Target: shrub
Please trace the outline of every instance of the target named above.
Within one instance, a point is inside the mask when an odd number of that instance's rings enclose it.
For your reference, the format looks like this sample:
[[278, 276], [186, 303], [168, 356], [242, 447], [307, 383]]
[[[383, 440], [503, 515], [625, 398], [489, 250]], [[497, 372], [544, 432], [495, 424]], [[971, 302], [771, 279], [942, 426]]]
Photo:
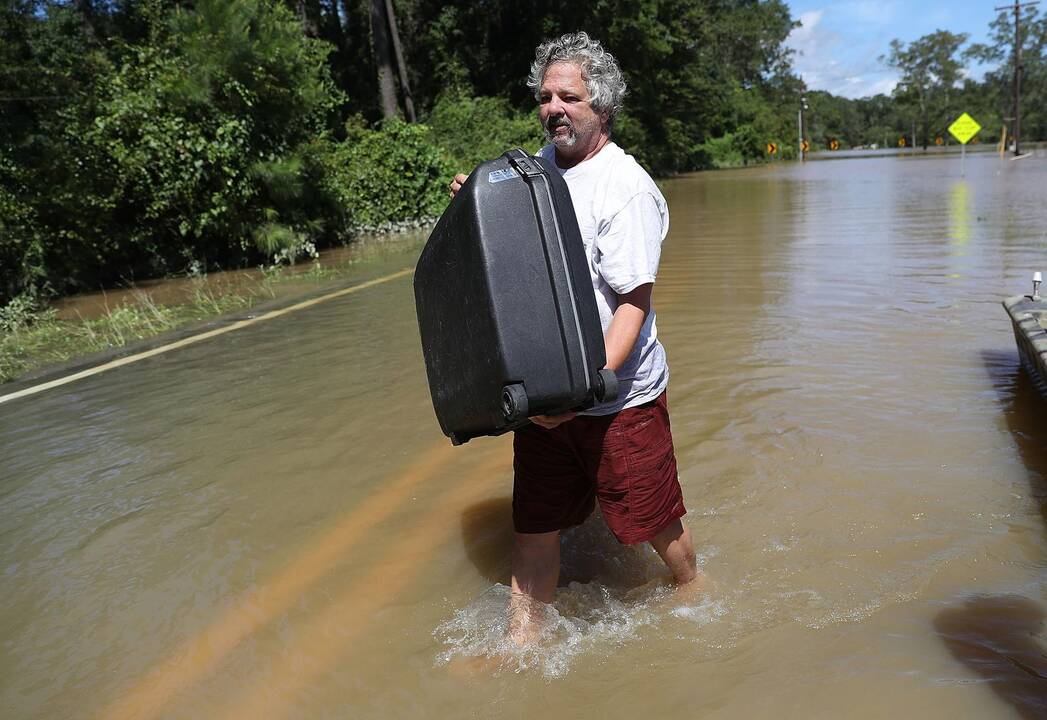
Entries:
[[456, 171], [468, 173], [481, 162], [492, 159], [515, 147], [521, 147], [533, 153], [544, 144], [544, 136], [536, 116], [516, 113], [504, 99], [492, 97], [472, 97], [459, 93], [445, 93], [439, 97], [427, 121], [431, 127], [435, 142], [444, 149], [455, 165]]
[[40, 309], [35, 298], [30, 295], [19, 295], [5, 305], [0, 306], [0, 334], [14, 333], [30, 326], [36, 321]]
[[711, 164], [716, 167], [721, 168], [737, 166], [743, 164], [743, 157], [734, 141], [734, 136], [728, 133], [721, 137], [709, 139], [701, 145], [701, 151], [706, 154]]
[[384, 122], [374, 129], [368, 129], [355, 122], [349, 123], [347, 140], [335, 146], [326, 159], [328, 172], [325, 189], [345, 208], [349, 223], [355, 228], [377, 228], [388, 224], [438, 216], [448, 203], [446, 186], [453, 173], [451, 164], [443, 150], [435, 145], [429, 127], [393, 119]]
[[43, 258], [43, 245], [35, 214], [35, 209], [27, 202], [28, 192], [21, 180], [21, 174], [11, 161], [0, 152], [0, 306], [30, 289], [45, 286], [45, 270]]
[[[266, 0], [199, 0], [186, 9], [150, 12], [150, 45], [122, 47], [114, 64], [100, 67], [55, 114], [48, 133], [49, 146], [19, 170], [38, 196], [16, 194], [12, 182], [0, 181], [0, 204], [5, 209], [0, 238], [0, 260], [4, 265], [0, 294], [12, 296], [26, 285], [26, 274], [38, 268], [61, 292], [181, 271], [190, 266], [236, 266], [267, 256], [291, 257], [310, 248], [313, 236], [338, 222], [320, 215], [328, 207], [305, 160], [306, 146], [324, 133], [332, 114], [345, 98], [334, 88], [325, 58], [330, 46], [305, 37], [292, 11]], [[7, 205], [31, 202], [32, 212], [8, 214]], [[9, 257], [21, 269], [14, 280], [6, 269]], [[44, 239], [34, 261], [33, 240]]]

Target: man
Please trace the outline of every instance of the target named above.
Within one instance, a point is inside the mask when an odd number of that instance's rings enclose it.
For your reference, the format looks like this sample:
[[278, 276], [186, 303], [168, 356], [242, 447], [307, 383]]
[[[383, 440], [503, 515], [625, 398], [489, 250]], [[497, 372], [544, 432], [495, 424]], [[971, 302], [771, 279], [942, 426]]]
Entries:
[[[515, 432], [513, 517], [515, 530], [509, 627], [512, 639], [523, 643], [534, 634], [538, 604], [553, 602], [560, 569], [560, 531], [582, 523], [599, 500], [605, 521], [621, 543], [650, 542], [681, 585], [692, 581], [698, 575], [690, 532], [680, 519], [686, 512], [678, 479], [666, 402], [668, 374], [664, 350], [658, 339], [650, 298], [668, 222], [667, 206], [658, 188], [639, 164], [609, 139], [625, 93], [625, 83], [616, 60], [584, 32], [566, 35], [538, 46], [528, 82], [539, 103], [539, 119], [550, 142], [538, 154], [554, 164], [567, 182], [589, 259], [590, 272], [603, 327], [608, 368], [617, 372], [620, 398], [582, 413], [532, 417], [533, 424]], [[467, 176], [460, 174], [449, 185], [453, 196]]]

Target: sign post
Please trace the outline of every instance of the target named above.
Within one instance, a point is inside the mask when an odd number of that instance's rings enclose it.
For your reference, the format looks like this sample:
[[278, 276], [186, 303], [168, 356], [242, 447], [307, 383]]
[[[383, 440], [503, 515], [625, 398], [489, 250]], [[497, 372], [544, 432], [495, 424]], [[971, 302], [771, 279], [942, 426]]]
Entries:
[[948, 131], [962, 144], [961, 157], [961, 175], [965, 176], [965, 153], [967, 143], [980, 131], [981, 127], [970, 115], [964, 112], [949, 126]]

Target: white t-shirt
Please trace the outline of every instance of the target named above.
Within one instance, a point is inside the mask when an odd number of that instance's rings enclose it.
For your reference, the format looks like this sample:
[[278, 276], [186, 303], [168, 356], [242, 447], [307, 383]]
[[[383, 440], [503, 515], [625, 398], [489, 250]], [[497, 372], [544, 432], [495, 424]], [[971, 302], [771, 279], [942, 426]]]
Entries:
[[[627, 293], [641, 285], [655, 281], [660, 259], [661, 245], [668, 231], [668, 212], [665, 200], [648, 173], [629, 155], [613, 142], [609, 142], [593, 157], [567, 170], [557, 167], [568, 186], [588, 257], [590, 273], [605, 337], [618, 304], [618, 295]], [[668, 385], [668, 370], [664, 349], [657, 338], [656, 317], [652, 308], [626, 361], [616, 372], [619, 383], [618, 399], [611, 403], [596, 406], [583, 414], [606, 415], [656, 399]], [[555, 166], [555, 147], [548, 144], [537, 153]]]

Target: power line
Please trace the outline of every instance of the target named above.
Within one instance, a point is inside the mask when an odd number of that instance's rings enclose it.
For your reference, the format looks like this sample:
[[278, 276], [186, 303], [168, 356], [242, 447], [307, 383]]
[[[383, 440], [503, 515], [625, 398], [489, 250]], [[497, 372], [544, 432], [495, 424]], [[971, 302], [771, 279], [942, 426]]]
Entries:
[[1024, 2], [1014, 1], [1013, 5], [996, 7], [996, 11], [1004, 11], [1013, 9], [1015, 24], [1014, 69], [1014, 129], [1013, 133], [1015, 146], [1014, 155], [1020, 157], [1020, 117], [1020, 108], [1022, 62], [1022, 47], [1020, 31], [1020, 12], [1022, 8], [1040, 4], [1038, 0], [1031, 0]]

